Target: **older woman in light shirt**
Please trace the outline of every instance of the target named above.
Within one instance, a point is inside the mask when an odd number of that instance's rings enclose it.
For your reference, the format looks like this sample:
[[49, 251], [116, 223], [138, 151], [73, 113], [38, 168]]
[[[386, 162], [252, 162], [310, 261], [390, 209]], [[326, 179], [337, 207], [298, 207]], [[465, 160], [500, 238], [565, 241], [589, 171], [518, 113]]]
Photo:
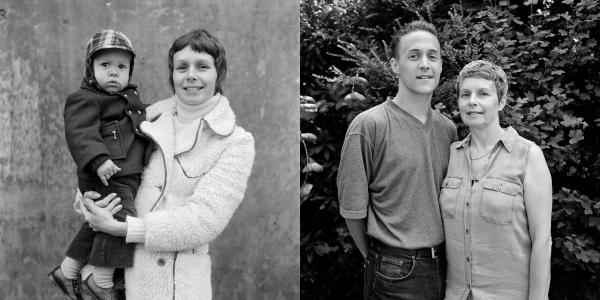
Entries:
[[506, 76], [501, 68], [489, 62], [478, 60], [467, 64], [461, 71], [457, 79], [458, 105], [461, 118], [469, 128], [470, 134], [463, 140], [452, 144], [448, 172], [442, 184], [440, 200], [445, 232], [447, 260], [446, 299], [547, 299], [550, 278], [552, 186], [550, 174], [541, 149], [534, 143], [520, 136], [512, 127], [502, 128], [499, 121], [499, 113], [505, 107], [508, 84]]

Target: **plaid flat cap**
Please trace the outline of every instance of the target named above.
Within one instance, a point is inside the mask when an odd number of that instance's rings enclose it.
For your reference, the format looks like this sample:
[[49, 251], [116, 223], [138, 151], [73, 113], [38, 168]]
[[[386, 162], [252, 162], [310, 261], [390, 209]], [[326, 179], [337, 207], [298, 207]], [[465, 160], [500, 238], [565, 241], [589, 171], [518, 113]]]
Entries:
[[130, 78], [133, 70], [133, 65], [135, 54], [132, 44], [128, 37], [121, 32], [110, 29], [105, 30], [102, 30], [94, 34], [92, 38], [87, 42], [86, 49], [87, 49], [86, 54], [85, 63], [86, 67], [84, 76], [87, 82], [93, 85], [97, 85], [93, 72], [93, 57], [99, 50], [108, 49], [121, 49], [131, 53]]
[[99, 50], [104, 49], [122, 49], [130, 52], [134, 57], [135, 55], [131, 41], [121, 32], [110, 29], [106, 29], [96, 33], [94, 35], [87, 43], [87, 57], [91, 56]]

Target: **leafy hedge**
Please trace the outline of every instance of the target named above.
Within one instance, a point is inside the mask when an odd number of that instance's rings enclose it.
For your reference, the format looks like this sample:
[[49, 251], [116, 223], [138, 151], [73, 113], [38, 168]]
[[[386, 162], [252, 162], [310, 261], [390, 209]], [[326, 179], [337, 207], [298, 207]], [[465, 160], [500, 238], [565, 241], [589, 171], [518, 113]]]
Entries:
[[362, 298], [362, 260], [339, 213], [335, 180], [343, 138], [349, 122], [360, 112], [396, 94], [397, 83], [388, 65], [389, 55], [388, 43], [398, 26], [419, 18], [432, 22], [438, 27], [442, 44], [444, 67], [440, 84], [434, 95], [434, 106], [458, 123], [460, 137], [464, 137], [466, 130], [457, 113], [454, 79], [463, 65], [475, 59], [485, 59], [501, 65], [509, 77], [509, 103], [503, 112], [502, 126], [512, 126], [523, 136], [537, 143], [543, 150], [552, 175], [554, 192], [552, 232], [553, 239], [551, 299], [600, 299], [600, 160], [598, 148], [600, 144], [600, 64], [598, 47], [600, 8], [596, 0], [569, 1], [486, 1], [484, 5], [476, 1], [399, 1], [301, 0], [301, 93], [316, 100], [317, 111], [301, 113], [301, 132], [315, 134], [316, 140], [304, 140], [302, 148], [301, 241], [301, 286], [303, 299]]

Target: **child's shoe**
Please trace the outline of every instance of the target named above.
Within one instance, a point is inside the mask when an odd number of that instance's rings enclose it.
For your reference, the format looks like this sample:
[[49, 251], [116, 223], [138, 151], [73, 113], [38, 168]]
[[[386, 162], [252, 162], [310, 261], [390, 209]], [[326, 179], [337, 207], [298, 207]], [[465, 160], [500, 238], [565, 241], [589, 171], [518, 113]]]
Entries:
[[82, 285], [82, 289], [85, 294], [91, 295], [93, 300], [119, 300], [118, 294], [114, 288], [102, 288], [97, 286], [93, 278], [93, 274], [89, 276], [85, 280]]
[[72, 300], [83, 300], [80, 292], [81, 281], [79, 276], [75, 279], [67, 279], [62, 272], [59, 265], [47, 275], [49, 280], [60, 289], [66, 295]]

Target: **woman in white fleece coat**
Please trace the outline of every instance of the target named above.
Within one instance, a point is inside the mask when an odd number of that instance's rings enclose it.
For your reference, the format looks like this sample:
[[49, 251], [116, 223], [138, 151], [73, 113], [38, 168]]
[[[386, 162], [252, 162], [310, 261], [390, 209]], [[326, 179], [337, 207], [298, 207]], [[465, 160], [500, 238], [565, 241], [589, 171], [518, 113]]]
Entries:
[[211, 299], [209, 243], [221, 233], [243, 198], [254, 157], [254, 143], [252, 135], [237, 125], [228, 100], [222, 95], [221, 84], [226, 72], [224, 49], [217, 40], [204, 30], [195, 30], [175, 40], [169, 52], [170, 81], [175, 94], [171, 98], [155, 103], [147, 109], [148, 121], [142, 123], [139, 129], [153, 139], [157, 147], [143, 173], [140, 187], [136, 199], [137, 217], [130, 217], [124, 222], [115, 221], [108, 211], [95, 206], [87, 193], [84, 198], [86, 219], [94, 229], [116, 235], [126, 236], [126, 242], [137, 243], [133, 267], [125, 269], [126, 300], [164, 300]]

